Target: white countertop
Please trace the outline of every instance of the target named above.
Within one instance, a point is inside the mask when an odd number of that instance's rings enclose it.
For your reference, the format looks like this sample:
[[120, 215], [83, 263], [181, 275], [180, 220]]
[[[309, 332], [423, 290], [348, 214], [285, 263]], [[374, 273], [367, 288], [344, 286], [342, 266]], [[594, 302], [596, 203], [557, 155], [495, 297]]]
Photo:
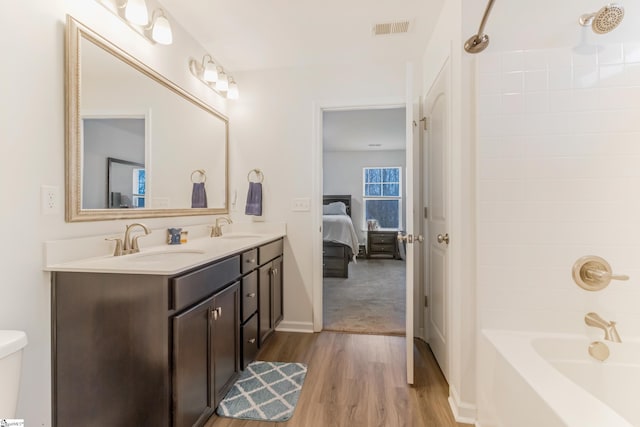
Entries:
[[[286, 236], [286, 226], [282, 223], [280, 227], [276, 226], [254, 228], [238, 227], [226, 232], [220, 237], [201, 236], [189, 239], [187, 243], [176, 245], [161, 244], [145, 247], [143, 238], [140, 239], [141, 248], [139, 253], [120, 256], [112, 256], [113, 243], [109, 242], [106, 247], [109, 253], [95, 256], [90, 250], [82, 251], [82, 246], [103, 252], [105, 247], [104, 236], [60, 241], [45, 242], [45, 271], [68, 272], [81, 272], [135, 274], [173, 275], [190, 269], [266, 243]], [[66, 249], [73, 248], [66, 257], [59, 254]], [[90, 254], [84, 258], [77, 258], [78, 253]], [[99, 245], [99, 249], [93, 248], [92, 243]], [[156, 232], [161, 234], [167, 230], [160, 230]]]

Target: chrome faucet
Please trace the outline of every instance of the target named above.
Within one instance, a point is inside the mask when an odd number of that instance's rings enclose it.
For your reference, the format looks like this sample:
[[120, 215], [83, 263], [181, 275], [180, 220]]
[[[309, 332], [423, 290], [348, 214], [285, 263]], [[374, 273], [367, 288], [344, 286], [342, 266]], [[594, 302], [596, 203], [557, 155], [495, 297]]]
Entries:
[[143, 236], [143, 235], [130, 236], [132, 230], [136, 227], [140, 227], [144, 230], [145, 234], [144, 235], [147, 235], [151, 233], [151, 231], [148, 227], [143, 224], [139, 223], [134, 223], [126, 226], [122, 251], [123, 255], [140, 252], [139, 251], [138, 239]]
[[613, 342], [620, 343], [621, 339], [616, 329], [616, 322], [612, 321], [608, 322], [606, 321], [594, 312], [590, 312], [585, 315], [585, 323], [589, 326], [599, 328], [603, 330], [605, 334], [604, 339]]
[[220, 222], [224, 221], [228, 224], [232, 224], [232, 220], [228, 217], [218, 217], [217, 219], [216, 217], [215, 225], [211, 227], [211, 237], [218, 237], [222, 236], [222, 230]]

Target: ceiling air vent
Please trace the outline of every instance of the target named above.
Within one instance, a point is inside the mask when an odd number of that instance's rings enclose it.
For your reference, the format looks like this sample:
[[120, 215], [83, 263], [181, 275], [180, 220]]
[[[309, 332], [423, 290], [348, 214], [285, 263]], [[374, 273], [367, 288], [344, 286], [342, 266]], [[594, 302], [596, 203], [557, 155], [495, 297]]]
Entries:
[[409, 32], [409, 26], [410, 22], [407, 20], [399, 21], [383, 23], [374, 24], [372, 30], [373, 35], [377, 36], [381, 35], [385, 35], [405, 33]]

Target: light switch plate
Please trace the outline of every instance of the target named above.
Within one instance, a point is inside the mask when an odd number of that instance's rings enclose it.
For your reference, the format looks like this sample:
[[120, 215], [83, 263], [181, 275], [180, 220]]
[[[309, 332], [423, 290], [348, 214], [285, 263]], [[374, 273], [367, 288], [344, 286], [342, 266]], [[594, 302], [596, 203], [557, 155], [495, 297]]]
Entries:
[[292, 202], [292, 211], [302, 212], [306, 211], [310, 211], [310, 199], [308, 198], [295, 198]]

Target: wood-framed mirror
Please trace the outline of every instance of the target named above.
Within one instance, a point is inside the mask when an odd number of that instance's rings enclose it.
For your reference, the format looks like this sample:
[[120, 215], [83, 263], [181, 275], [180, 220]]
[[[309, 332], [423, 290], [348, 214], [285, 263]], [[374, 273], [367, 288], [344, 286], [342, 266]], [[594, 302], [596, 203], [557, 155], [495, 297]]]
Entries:
[[[228, 118], [70, 16], [67, 16], [66, 47], [66, 151], [65, 159], [66, 183], [66, 222], [218, 214], [228, 213], [228, 144], [229, 122]], [[109, 158], [120, 160], [118, 165], [133, 164], [131, 182], [131, 200], [123, 203], [122, 197], [109, 194]], [[194, 171], [203, 171], [206, 175], [206, 207], [192, 207], [192, 198], [195, 188], [192, 176]]]

